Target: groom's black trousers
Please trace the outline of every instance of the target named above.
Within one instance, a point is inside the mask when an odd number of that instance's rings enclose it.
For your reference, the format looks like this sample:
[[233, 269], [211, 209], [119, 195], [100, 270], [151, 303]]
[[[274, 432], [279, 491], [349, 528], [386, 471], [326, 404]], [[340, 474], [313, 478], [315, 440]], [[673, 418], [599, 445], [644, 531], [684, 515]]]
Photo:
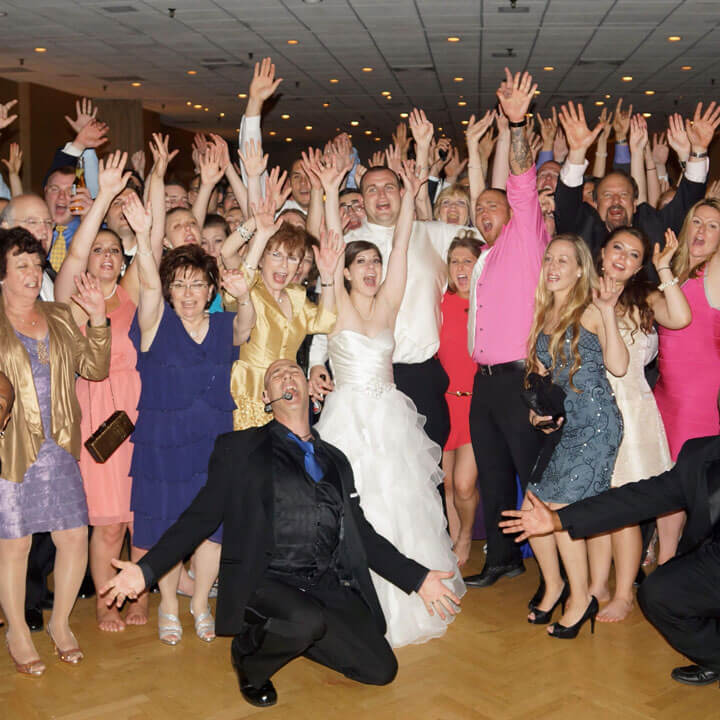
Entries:
[[276, 672], [293, 659], [301, 655], [333, 669], [358, 682], [380, 685], [391, 683], [397, 672], [397, 662], [392, 650], [379, 629], [368, 607], [357, 592], [341, 584], [332, 573], [327, 572], [317, 584], [304, 590], [266, 575], [249, 600], [246, 615], [248, 622], [247, 631], [233, 639], [232, 646], [233, 661], [238, 664], [252, 685], [259, 688]]

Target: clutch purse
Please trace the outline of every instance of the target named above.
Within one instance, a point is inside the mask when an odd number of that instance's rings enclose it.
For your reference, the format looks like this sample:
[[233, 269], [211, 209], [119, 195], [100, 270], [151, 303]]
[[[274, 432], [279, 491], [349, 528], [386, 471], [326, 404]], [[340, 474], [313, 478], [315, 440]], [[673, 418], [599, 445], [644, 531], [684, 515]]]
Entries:
[[[117, 409], [94, 431], [84, 444], [92, 458], [98, 463], [105, 463], [117, 449], [134, 431], [134, 425], [125, 411]], [[114, 407], [116, 408], [115, 400], [111, 382], [108, 377]], [[92, 412], [90, 412], [90, 419], [92, 427]], [[91, 401], [88, 406], [91, 410]]]
[[548, 422], [535, 426], [539, 428], [546, 427], [556, 427], [559, 420], [565, 415], [564, 404], [566, 393], [560, 386], [552, 382], [551, 374], [542, 375], [535, 373], [530, 373], [527, 378], [528, 387], [522, 390], [522, 398], [526, 405], [539, 416], [552, 416], [552, 423]]

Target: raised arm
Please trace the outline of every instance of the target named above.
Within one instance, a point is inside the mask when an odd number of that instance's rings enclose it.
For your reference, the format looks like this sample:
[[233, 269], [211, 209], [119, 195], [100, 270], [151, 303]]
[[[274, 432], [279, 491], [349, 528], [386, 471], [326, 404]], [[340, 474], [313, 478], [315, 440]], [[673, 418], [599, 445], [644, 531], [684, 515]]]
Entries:
[[251, 140], [245, 144], [244, 148], [239, 148], [238, 153], [247, 176], [248, 201], [251, 207], [261, 202], [263, 197], [261, 182], [261, 176], [266, 171], [268, 159], [268, 155], [262, 153], [262, 146], [257, 142]]
[[[319, 178], [313, 171], [308, 162], [308, 157], [304, 151], [302, 154], [301, 165], [307, 176], [311, 187], [310, 194], [310, 200], [306, 223], [306, 229], [308, 233], [314, 237], [319, 238], [323, 219], [324, 206], [323, 199], [323, 188]], [[309, 148], [307, 153], [312, 153], [314, 148]]]
[[612, 129], [612, 122], [613, 112], [608, 113], [607, 108], [603, 107], [598, 122], [602, 124], [602, 128], [597, 138], [592, 175], [596, 178], [602, 178], [606, 175], [607, 157], [607, 146], [609, 135]]
[[240, 250], [249, 240], [253, 235], [256, 226], [254, 217], [251, 217], [227, 236], [221, 247], [220, 254], [223, 265], [228, 269], [237, 269], [241, 266]]
[[650, 206], [656, 208], [661, 192], [659, 179], [649, 142], [644, 149], [644, 163], [647, 188], [647, 201]]
[[627, 347], [620, 333], [616, 311], [616, 305], [623, 288], [612, 277], [600, 276], [598, 288], [593, 290], [593, 301], [592, 306], [595, 316], [591, 330], [596, 333], [602, 348], [603, 358], [606, 369], [615, 376], [620, 377], [626, 373], [629, 361], [629, 355]]
[[8, 160], [3, 159], [2, 161], [6, 166], [8, 170], [8, 179], [12, 198], [23, 194], [23, 189], [22, 182], [20, 178], [20, 172], [22, 165], [23, 154], [18, 143], [10, 143], [9, 156]]
[[192, 208], [192, 212], [201, 229], [204, 224], [211, 195], [216, 185], [223, 177], [230, 162], [226, 144], [214, 142], [208, 143], [206, 152], [199, 156], [199, 169], [201, 181], [197, 196]]
[[349, 161], [336, 154], [331, 157], [328, 161], [324, 161], [319, 151], [310, 148], [307, 154], [303, 153], [304, 164], [308, 169], [320, 182], [325, 193], [325, 220], [327, 230], [336, 232], [341, 238], [343, 233], [339, 207], [339, 190], [343, 179], [350, 168]]
[[496, 116], [496, 122], [498, 129], [498, 137], [495, 150], [492, 175], [492, 188], [497, 189], [506, 189], [509, 172], [510, 131], [508, 120], [500, 108]]
[[660, 325], [672, 329], [680, 329], [687, 326], [692, 321], [692, 315], [690, 307], [678, 280], [674, 278], [671, 265], [672, 259], [678, 248], [678, 239], [673, 230], [668, 228], [665, 233], [665, 245], [661, 251], [659, 243], [655, 243], [652, 260], [661, 282], [662, 291], [653, 291], [649, 296], [648, 300], [655, 314], [655, 318]]
[[336, 306], [336, 294], [335, 285], [338, 268], [343, 265], [341, 260], [344, 256], [345, 245], [340, 233], [331, 230], [320, 233], [319, 246], [312, 245], [316, 266], [320, 277], [321, 287], [319, 306], [334, 313]]
[[[415, 142], [416, 167], [423, 172], [429, 172], [430, 146], [433, 138], [434, 130], [433, 124], [428, 120], [423, 110], [413, 109], [409, 119], [409, 127]], [[432, 204], [429, 196], [427, 183], [424, 183], [415, 200], [415, 207], [418, 220], [433, 220]]]
[[178, 150], [169, 151], [169, 135], [164, 135], [157, 133], [153, 133], [150, 148], [154, 161], [150, 176], [148, 197], [152, 211], [152, 240], [155, 247], [156, 235], [161, 235], [160, 242], [164, 239], [165, 229], [165, 188], [164, 179], [169, 164], [179, 152]]
[[241, 271], [236, 269], [222, 271], [221, 282], [222, 288], [237, 300], [237, 311], [233, 323], [233, 344], [238, 346], [246, 342], [249, 338], [256, 321], [256, 314], [246, 279]]
[[270, 238], [281, 228], [282, 220], [274, 220], [275, 210], [275, 200], [272, 196], [265, 199], [258, 203], [253, 203], [251, 207], [256, 224], [256, 230], [252, 238], [249, 243], [249, 248], [245, 260], [245, 265], [249, 271], [254, 272], [257, 268], [266, 246]]
[[531, 151], [525, 129], [527, 112], [538, 83], [533, 83], [532, 76], [526, 72], [522, 73], [518, 72], [513, 76], [508, 68], [505, 69], [506, 76], [496, 94], [510, 126], [510, 149], [509, 160], [510, 172], [514, 175], [520, 175], [526, 172], [533, 164]]
[[639, 113], [631, 118], [629, 140], [631, 156], [631, 174], [636, 183], [638, 190], [638, 204], [647, 202], [647, 183], [645, 167], [644, 151], [648, 141], [647, 125], [645, 120]]
[[471, 215], [474, 215], [474, 210], [477, 199], [482, 192], [486, 189], [485, 174], [487, 167], [484, 163], [480, 147], [480, 141], [495, 120], [496, 114], [494, 110], [485, 113], [481, 118], [476, 121], [475, 115], [471, 115], [466, 131], [466, 139], [468, 154], [468, 173], [470, 188], [470, 203]]

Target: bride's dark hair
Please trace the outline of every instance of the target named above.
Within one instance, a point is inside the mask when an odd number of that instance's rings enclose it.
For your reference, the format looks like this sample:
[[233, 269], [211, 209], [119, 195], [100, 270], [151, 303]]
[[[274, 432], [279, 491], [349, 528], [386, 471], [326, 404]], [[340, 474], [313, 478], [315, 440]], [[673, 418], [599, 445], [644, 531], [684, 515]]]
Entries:
[[[345, 251], [345, 258], [344, 267], [347, 268], [353, 263], [359, 253], [372, 250], [376, 252], [382, 264], [382, 256], [377, 246], [372, 242], [361, 240], [348, 242]], [[344, 284], [347, 292], [350, 292], [351, 288], [350, 282], [346, 279], [344, 279]]]

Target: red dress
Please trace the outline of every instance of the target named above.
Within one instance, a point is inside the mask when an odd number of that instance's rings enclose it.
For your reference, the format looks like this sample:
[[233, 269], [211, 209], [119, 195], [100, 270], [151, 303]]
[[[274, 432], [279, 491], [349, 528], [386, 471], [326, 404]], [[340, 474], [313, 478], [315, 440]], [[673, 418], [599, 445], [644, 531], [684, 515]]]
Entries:
[[440, 333], [440, 344], [437, 356], [450, 379], [446, 397], [450, 416], [450, 434], [443, 450], [450, 451], [470, 442], [469, 417], [472, 390], [476, 367], [467, 350], [467, 331], [469, 299], [463, 299], [457, 294], [446, 291], [441, 304], [442, 322]]

